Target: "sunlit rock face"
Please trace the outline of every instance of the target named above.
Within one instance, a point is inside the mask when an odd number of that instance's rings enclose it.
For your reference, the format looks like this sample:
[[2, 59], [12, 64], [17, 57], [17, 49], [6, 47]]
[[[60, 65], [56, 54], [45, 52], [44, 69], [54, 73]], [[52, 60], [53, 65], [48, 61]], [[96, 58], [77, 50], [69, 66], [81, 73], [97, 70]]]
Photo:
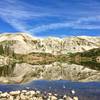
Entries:
[[[37, 53], [44, 53], [44, 56], [46, 53], [50, 53], [49, 54], [48, 60], [51, 60], [50, 56], [51, 57], [55, 58], [51, 55], [59, 55], [71, 53], [82, 52], [95, 48], [100, 48], [100, 37], [96, 37], [80, 36], [75, 37], [57, 38], [53, 37], [43, 38], [45, 39], [33, 37], [25, 33], [17, 33], [15, 34], [1, 34], [0, 37], [0, 82], [3, 83], [23, 83], [28, 82], [34, 80], [42, 79], [53, 80], [57, 80], [62, 79], [76, 81], [96, 81], [100, 80], [99, 74], [100, 76], [100, 71], [95, 69], [91, 69], [90, 67], [86, 66], [71, 64], [66, 63], [62, 62], [55, 62], [43, 64], [38, 63], [34, 65], [32, 63], [30, 64], [26, 61], [23, 62], [18, 60], [19, 59], [21, 60], [23, 55], [28, 55], [26, 59], [24, 60], [27, 60], [28, 59], [31, 63], [30, 59], [33, 60], [33, 58], [37, 61], [37, 59], [43, 61], [43, 55], [39, 56], [39, 55], [36, 56], [32, 58], [29, 54], [34, 52]], [[15, 57], [15, 54], [18, 54], [19, 58]]]
[[4, 44], [3, 45], [3, 49], [5, 46], [5, 42], [11, 42], [7, 45], [12, 49], [13, 49], [15, 53], [26, 54], [32, 52], [42, 52], [56, 54], [56, 55], [59, 54], [66, 54], [71, 52], [72, 53], [77, 52], [81, 52], [86, 50], [90, 50], [91, 49], [100, 47], [100, 37], [95, 37], [83, 36], [71, 37], [61, 38], [63, 39], [54, 37], [43, 38], [45, 39], [39, 38], [41, 39], [33, 37], [25, 33], [17, 33], [15, 34], [4, 34], [0, 35], [0, 43]]

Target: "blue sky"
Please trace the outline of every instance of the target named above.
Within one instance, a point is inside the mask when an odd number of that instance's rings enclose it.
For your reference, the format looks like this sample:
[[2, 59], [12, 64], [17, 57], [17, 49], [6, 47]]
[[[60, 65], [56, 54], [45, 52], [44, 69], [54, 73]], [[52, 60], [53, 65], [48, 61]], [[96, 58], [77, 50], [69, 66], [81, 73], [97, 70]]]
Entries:
[[0, 33], [7, 32], [26, 32], [33, 35], [34, 36], [44, 37], [51, 36], [56, 36], [61, 37], [70, 36], [75, 35], [73, 36], [81, 35], [85, 35], [100, 36], [100, 0], [0, 0]]

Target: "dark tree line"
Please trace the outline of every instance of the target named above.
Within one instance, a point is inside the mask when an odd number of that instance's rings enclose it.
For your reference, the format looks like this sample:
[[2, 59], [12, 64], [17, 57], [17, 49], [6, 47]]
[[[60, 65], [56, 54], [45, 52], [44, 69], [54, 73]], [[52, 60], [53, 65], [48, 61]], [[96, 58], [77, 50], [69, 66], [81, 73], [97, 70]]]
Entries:
[[1, 43], [0, 46], [0, 55], [6, 56], [15, 57], [14, 49], [12, 47], [11, 49], [11, 44], [13, 41], [11, 43], [7, 42], [5, 43]]

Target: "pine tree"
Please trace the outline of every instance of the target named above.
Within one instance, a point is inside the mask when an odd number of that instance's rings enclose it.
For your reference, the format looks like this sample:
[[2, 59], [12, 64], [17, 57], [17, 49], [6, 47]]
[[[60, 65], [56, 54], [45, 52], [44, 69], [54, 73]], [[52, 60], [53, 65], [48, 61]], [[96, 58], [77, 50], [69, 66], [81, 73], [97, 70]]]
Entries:
[[3, 46], [1, 44], [0, 47], [0, 55], [4, 54]]

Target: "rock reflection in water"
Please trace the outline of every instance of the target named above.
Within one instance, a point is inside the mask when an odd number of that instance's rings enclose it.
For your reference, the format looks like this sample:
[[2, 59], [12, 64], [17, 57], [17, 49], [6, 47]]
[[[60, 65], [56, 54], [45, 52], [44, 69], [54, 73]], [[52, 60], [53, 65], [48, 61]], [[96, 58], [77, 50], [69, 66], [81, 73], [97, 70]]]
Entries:
[[8, 76], [6, 77], [11, 76], [13, 75], [13, 74], [15, 63], [11, 65], [9, 65], [1, 66], [0, 69], [0, 76], [6, 76], [4, 77]]
[[25, 63], [16, 63], [15, 65], [15, 63], [8, 66], [2, 66], [0, 69], [1, 69], [0, 73], [1, 77], [0, 78], [0, 82], [5, 83], [23, 83], [28, 82], [34, 80], [42, 79], [49, 80], [58, 80], [62, 79], [64, 80], [81, 81], [95, 81], [100, 80], [100, 78], [98, 77], [100, 74], [98, 70], [94, 70], [81, 65], [71, 64], [67, 63], [55, 62], [54, 63], [43, 65], [33, 65]]

